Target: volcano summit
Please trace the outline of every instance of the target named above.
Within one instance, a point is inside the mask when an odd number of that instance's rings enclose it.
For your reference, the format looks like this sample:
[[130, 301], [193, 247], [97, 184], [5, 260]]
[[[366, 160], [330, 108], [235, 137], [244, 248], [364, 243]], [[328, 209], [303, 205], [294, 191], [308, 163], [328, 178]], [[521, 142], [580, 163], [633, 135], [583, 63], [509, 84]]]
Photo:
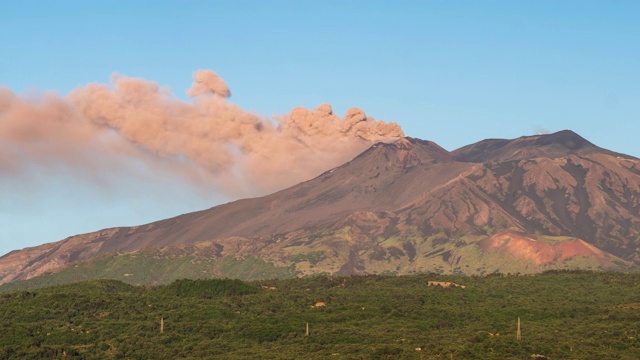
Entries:
[[600, 269], [623, 270], [640, 265], [640, 159], [600, 148], [571, 131], [567, 130], [552, 134], [521, 137], [513, 140], [489, 139], [449, 152], [432, 142], [406, 137], [392, 143], [378, 143], [343, 165], [327, 171], [313, 179], [264, 197], [241, 200], [137, 227], [113, 228], [70, 237], [58, 242], [12, 252], [0, 258], [0, 283], [35, 278], [46, 273], [48, 283], [78, 280], [89, 277], [111, 277], [134, 283], [161, 283], [184, 277], [231, 277], [245, 279], [325, 273], [343, 275], [375, 273], [402, 274], [425, 272], [483, 274], [498, 272], [534, 273], [549, 269]]

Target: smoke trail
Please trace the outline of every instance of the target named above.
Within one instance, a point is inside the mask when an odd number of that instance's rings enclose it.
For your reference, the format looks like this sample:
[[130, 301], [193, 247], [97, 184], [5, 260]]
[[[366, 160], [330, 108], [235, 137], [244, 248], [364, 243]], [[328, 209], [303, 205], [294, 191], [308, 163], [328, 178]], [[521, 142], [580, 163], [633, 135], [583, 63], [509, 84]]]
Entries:
[[323, 104], [314, 110], [295, 108], [288, 114], [273, 119], [261, 118], [227, 101], [231, 93], [226, 83], [211, 70], [201, 70], [194, 73], [194, 81], [187, 94], [193, 98], [189, 101], [178, 100], [166, 89], [151, 81], [113, 74], [110, 85], [91, 84], [78, 88], [65, 97], [47, 93], [36, 99], [25, 99], [6, 89], [0, 89], [0, 176], [26, 174], [32, 167], [43, 168], [62, 167], [78, 176], [89, 177], [93, 180], [104, 178], [113, 172], [144, 175], [145, 171], [180, 174], [199, 184], [204, 184], [234, 196], [262, 194], [306, 180], [353, 157], [375, 142], [391, 140], [404, 135], [397, 124], [374, 120], [358, 109], [350, 109], [344, 117], [335, 116], [329, 104]]

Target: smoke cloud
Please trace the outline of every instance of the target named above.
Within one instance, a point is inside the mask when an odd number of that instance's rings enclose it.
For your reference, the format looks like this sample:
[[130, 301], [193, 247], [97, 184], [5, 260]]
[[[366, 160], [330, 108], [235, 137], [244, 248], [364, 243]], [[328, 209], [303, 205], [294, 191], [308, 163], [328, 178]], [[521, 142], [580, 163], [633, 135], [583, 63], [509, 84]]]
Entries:
[[227, 100], [231, 93], [225, 81], [211, 70], [199, 70], [193, 74], [194, 82], [187, 92], [192, 100], [184, 101], [173, 96], [169, 90], [151, 81], [114, 74], [110, 85], [91, 84], [78, 88], [66, 96], [47, 93], [29, 98], [17, 95], [8, 89], [0, 88], [0, 177], [27, 176], [32, 170], [66, 171], [97, 182], [108, 182], [116, 174], [132, 174], [138, 177], [179, 176], [204, 187], [219, 190], [231, 196], [257, 195], [280, 189], [311, 178], [352, 158], [375, 142], [392, 141], [404, 135], [397, 123], [377, 121], [356, 108], [349, 109], [344, 117], [336, 116], [329, 104], [322, 104], [315, 109], [295, 108], [288, 114], [272, 118], [263, 118], [242, 109]]
[[199, 70], [193, 74], [194, 81], [191, 88], [187, 92], [188, 95], [192, 97], [209, 93], [216, 94], [226, 98], [231, 96], [231, 93], [225, 81], [220, 78], [216, 73], [211, 70]]

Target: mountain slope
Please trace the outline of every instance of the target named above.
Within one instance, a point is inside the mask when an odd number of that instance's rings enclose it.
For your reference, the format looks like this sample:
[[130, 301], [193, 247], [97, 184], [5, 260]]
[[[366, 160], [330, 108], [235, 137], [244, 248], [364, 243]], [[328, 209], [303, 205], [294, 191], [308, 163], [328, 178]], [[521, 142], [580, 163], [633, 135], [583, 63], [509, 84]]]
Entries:
[[[0, 283], [29, 278], [64, 268], [68, 264], [110, 254], [139, 252], [160, 258], [166, 253], [194, 260], [258, 259], [290, 273], [305, 274], [324, 272], [341, 274], [394, 272], [401, 273], [426, 271], [479, 273], [508, 270], [529, 272], [577, 265], [570, 262], [581, 257], [595, 259], [587, 267], [622, 269], [640, 261], [640, 163], [638, 159], [599, 148], [570, 131], [509, 140], [486, 140], [449, 152], [432, 142], [405, 137], [392, 144], [376, 144], [351, 161], [308, 181], [265, 197], [241, 200], [204, 210], [136, 227], [116, 228], [70, 237], [60, 242], [9, 253], [0, 259]], [[602, 256], [584, 252], [528, 268], [514, 260], [508, 265], [484, 255], [481, 240], [497, 231], [507, 229], [522, 233], [580, 238], [603, 252]], [[231, 275], [217, 265], [212, 265], [209, 275]]]

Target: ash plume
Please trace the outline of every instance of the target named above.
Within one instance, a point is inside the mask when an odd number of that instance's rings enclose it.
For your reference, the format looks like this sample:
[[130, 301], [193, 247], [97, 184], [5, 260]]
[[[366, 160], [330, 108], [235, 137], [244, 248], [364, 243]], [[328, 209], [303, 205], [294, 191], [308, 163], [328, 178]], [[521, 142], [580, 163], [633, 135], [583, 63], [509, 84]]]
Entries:
[[115, 173], [146, 177], [169, 175], [183, 177], [197, 184], [234, 196], [256, 195], [280, 189], [305, 180], [349, 160], [376, 141], [391, 141], [404, 135], [397, 123], [377, 121], [356, 108], [349, 109], [344, 117], [335, 116], [329, 104], [322, 104], [314, 110], [299, 107], [284, 115], [273, 118], [263, 118], [242, 109], [227, 100], [231, 93], [225, 81], [211, 70], [199, 70], [193, 74], [194, 82], [187, 92], [192, 100], [184, 101], [174, 97], [170, 91], [154, 82], [115, 74], [111, 78], [111, 84], [90, 84], [76, 89], [66, 96], [47, 93], [31, 98], [17, 95], [10, 90], [0, 88], [0, 177], [27, 176], [32, 170], [69, 171], [74, 175], [96, 181], [107, 181]]
[[231, 93], [225, 81], [218, 76], [213, 70], [199, 70], [193, 74], [194, 81], [191, 87], [187, 92], [188, 95], [192, 97], [209, 93], [216, 94], [226, 98], [231, 96]]

